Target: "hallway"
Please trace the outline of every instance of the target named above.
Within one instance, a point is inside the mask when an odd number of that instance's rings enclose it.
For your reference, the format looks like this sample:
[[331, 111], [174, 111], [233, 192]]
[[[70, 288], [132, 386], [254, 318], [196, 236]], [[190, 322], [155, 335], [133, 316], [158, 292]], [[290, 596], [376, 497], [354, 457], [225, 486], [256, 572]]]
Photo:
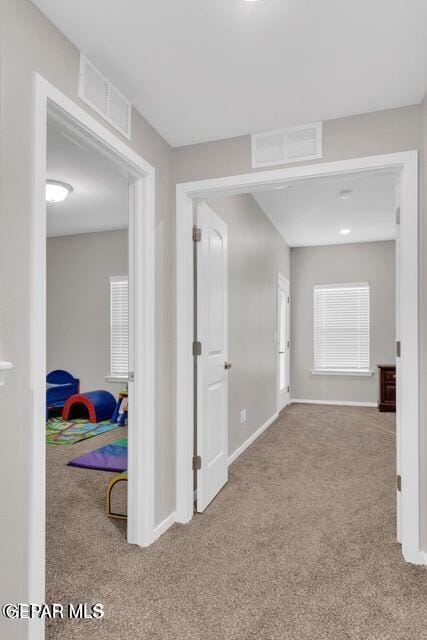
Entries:
[[[175, 525], [149, 549], [143, 550], [125, 545], [123, 526], [104, 518], [101, 499], [82, 506], [66, 473], [62, 475], [64, 485], [48, 481], [48, 510], [51, 509], [47, 537], [47, 602], [103, 602], [106, 614], [103, 621], [56, 621], [48, 625], [49, 640], [321, 640], [420, 640], [427, 637], [427, 594], [425, 569], [405, 564], [395, 539], [395, 466], [394, 414], [380, 414], [376, 409], [298, 404], [287, 407], [279, 419], [230, 468], [230, 481], [203, 515], [196, 515], [189, 526]], [[59, 503], [66, 504], [68, 522], [74, 522], [73, 536], [67, 536]], [[82, 483], [91, 472], [73, 469], [75, 483]], [[96, 489], [102, 497], [106, 477], [96, 473]], [[62, 497], [52, 509], [53, 495]]]

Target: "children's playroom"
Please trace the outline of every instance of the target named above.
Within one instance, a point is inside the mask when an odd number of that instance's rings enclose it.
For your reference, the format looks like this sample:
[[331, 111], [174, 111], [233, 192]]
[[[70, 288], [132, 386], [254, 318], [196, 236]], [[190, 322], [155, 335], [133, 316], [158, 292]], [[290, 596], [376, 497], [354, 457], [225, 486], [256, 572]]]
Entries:
[[128, 177], [106, 156], [84, 141], [77, 139], [50, 123], [48, 127], [46, 200], [47, 212], [47, 298], [46, 321], [47, 330], [46, 381], [47, 582], [50, 575], [61, 573], [64, 577], [64, 596], [70, 592], [65, 570], [66, 564], [97, 553], [96, 539], [101, 535], [125, 537], [127, 504], [127, 441], [128, 311]]

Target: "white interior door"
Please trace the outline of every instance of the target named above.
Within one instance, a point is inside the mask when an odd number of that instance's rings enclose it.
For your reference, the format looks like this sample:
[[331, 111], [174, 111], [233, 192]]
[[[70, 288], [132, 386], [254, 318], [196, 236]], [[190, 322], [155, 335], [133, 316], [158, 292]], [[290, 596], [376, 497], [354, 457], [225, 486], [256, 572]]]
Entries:
[[200, 233], [200, 240], [197, 244], [197, 339], [201, 344], [201, 353], [197, 358], [197, 454], [201, 459], [197, 475], [197, 512], [203, 511], [228, 480], [228, 353], [227, 286], [227, 224], [204, 203], [200, 203], [197, 208], [196, 220]]
[[290, 374], [290, 288], [288, 280], [279, 274], [278, 278], [277, 295], [278, 323], [277, 337], [278, 357], [278, 373], [277, 377], [278, 393], [278, 412], [282, 409], [289, 403], [290, 395], [290, 384], [289, 380]]

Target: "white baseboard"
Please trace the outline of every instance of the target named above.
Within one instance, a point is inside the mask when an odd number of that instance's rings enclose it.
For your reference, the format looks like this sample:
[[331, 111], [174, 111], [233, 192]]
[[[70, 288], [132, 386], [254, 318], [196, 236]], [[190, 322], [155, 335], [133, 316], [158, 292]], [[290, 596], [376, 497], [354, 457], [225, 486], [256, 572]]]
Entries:
[[176, 522], [175, 513], [174, 511], [173, 513], [168, 516], [158, 525], [154, 528], [153, 535], [153, 542], [165, 532], [169, 528]]
[[291, 399], [289, 403], [296, 403], [313, 404], [328, 405], [351, 406], [376, 407], [378, 406], [376, 402], [367, 402], [345, 401], [335, 401], [323, 400], [301, 399]]
[[241, 445], [229, 456], [228, 461], [228, 465], [232, 464], [255, 440], [278, 418], [279, 414], [280, 413], [276, 413], [270, 418], [255, 432]]

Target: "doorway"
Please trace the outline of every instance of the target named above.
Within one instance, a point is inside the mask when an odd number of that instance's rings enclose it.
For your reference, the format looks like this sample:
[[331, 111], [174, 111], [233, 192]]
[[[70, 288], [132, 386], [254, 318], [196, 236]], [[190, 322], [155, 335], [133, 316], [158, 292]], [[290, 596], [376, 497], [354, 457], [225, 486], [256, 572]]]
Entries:
[[257, 189], [264, 189], [311, 177], [327, 177], [383, 169], [394, 170], [401, 176], [400, 189], [401, 203], [399, 243], [398, 253], [399, 263], [398, 297], [400, 325], [397, 340], [400, 344], [399, 359], [401, 379], [399, 383], [400, 419], [406, 426], [405, 432], [400, 434], [401, 503], [402, 539], [402, 550], [405, 560], [421, 565], [426, 561], [419, 542], [420, 507], [419, 502], [420, 483], [419, 462], [419, 336], [418, 313], [418, 158], [415, 151], [294, 167], [177, 185], [177, 358], [177, 502], [176, 521], [184, 523], [191, 521], [193, 509], [192, 465], [193, 447], [193, 421], [192, 410], [194, 398], [192, 345], [194, 328], [192, 320], [193, 298], [192, 232], [193, 218], [193, 199], [251, 192]]
[[[54, 124], [69, 136], [80, 140], [108, 157], [129, 179], [129, 391], [128, 522], [127, 541], [144, 547], [153, 541], [154, 533], [154, 339], [154, 169], [115, 135], [36, 73], [34, 105], [34, 223], [32, 231], [33, 251], [32, 286], [32, 336], [31, 340], [32, 366], [31, 386], [33, 394], [33, 404], [31, 424], [31, 454], [32, 458], [30, 514], [29, 587], [30, 601], [45, 602], [45, 514], [46, 468], [45, 445], [46, 389], [46, 148], [48, 122]], [[41, 621], [33, 620], [30, 625], [30, 638], [36, 640], [44, 638], [44, 627]]]
[[290, 288], [289, 281], [282, 275], [278, 273], [277, 294], [277, 309], [278, 313], [277, 330], [278, 362], [277, 360], [277, 394], [278, 398], [277, 407], [278, 413], [289, 403], [290, 393]]

